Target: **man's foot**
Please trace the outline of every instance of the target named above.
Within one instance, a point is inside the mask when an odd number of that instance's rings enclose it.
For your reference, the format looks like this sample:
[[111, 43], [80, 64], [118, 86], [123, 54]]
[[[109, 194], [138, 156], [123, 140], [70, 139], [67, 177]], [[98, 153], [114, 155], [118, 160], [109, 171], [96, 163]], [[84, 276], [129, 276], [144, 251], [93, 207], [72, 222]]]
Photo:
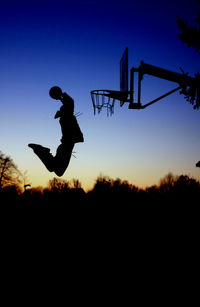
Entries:
[[196, 163], [196, 167], [200, 167], [200, 161]]
[[38, 144], [35, 144], [32, 143], [28, 144], [29, 147], [33, 149], [34, 152], [40, 151], [38, 152], [43, 152], [47, 153], [48, 152], [49, 154], [50, 150], [51, 149], [42, 146]]

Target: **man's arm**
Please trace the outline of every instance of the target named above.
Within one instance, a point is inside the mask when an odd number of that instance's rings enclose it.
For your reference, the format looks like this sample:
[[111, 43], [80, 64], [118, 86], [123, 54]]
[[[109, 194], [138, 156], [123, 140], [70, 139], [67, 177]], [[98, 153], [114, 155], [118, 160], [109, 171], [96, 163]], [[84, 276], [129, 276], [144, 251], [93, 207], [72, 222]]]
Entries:
[[58, 111], [57, 112], [54, 117], [55, 119], [61, 117], [61, 114], [60, 110]]

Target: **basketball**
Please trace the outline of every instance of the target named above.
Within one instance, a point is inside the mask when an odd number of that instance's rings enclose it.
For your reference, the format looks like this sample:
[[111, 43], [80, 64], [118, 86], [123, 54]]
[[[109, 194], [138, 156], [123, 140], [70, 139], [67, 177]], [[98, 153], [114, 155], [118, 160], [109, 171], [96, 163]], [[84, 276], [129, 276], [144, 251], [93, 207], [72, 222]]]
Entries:
[[60, 99], [62, 94], [62, 91], [60, 87], [56, 86], [55, 86], [51, 88], [49, 92], [50, 97], [54, 99]]

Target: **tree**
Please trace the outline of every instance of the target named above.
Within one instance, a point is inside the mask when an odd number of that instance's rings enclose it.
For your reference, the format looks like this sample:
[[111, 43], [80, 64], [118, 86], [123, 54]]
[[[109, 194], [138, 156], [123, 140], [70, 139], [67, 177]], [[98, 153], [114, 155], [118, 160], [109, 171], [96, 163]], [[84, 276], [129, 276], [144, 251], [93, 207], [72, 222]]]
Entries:
[[[178, 36], [182, 42], [186, 44], [190, 49], [190, 47], [194, 48], [196, 52], [200, 54], [200, 11], [195, 21], [196, 25], [188, 25], [188, 22], [179, 17], [177, 17], [177, 21], [178, 27], [181, 32], [181, 33], [178, 34]], [[199, 109], [200, 107], [200, 74], [198, 71], [195, 75], [195, 77], [196, 81], [194, 86], [186, 87], [183, 88], [180, 93], [184, 95], [186, 100], [192, 104], [194, 109]]]
[[14, 186], [19, 187], [21, 183], [21, 174], [17, 167], [13, 161], [9, 156], [7, 156], [0, 151], [0, 191], [4, 188], [10, 186]]
[[160, 179], [160, 185], [159, 187], [161, 192], [166, 193], [167, 193], [173, 190], [175, 183], [177, 180], [177, 176], [173, 175], [170, 171], [165, 177]]
[[184, 20], [178, 16], [177, 19], [178, 28], [182, 31], [178, 34], [178, 36], [183, 43], [187, 44], [188, 47], [190, 48], [190, 47], [194, 48], [196, 52], [200, 54], [200, 12], [199, 12], [195, 21], [196, 23], [196, 25], [188, 25], [188, 22]]
[[74, 189], [78, 189], [76, 190], [81, 189], [82, 189], [82, 187], [81, 182], [77, 179], [72, 179], [72, 188]]
[[51, 181], [50, 179], [49, 182], [48, 187], [50, 191], [55, 192], [61, 193], [66, 192], [69, 190], [69, 183], [65, 180], [59, 178], [59, 179], [54, 177]]

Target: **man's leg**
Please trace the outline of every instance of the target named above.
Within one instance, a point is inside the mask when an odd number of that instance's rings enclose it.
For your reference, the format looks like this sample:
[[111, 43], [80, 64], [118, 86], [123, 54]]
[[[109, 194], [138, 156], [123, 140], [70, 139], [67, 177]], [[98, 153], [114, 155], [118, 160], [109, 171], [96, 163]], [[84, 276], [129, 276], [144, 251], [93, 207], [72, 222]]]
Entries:
[[62, 144], [58, 146], [55, 158], [50, 152], [50, 149], [37, 144], [29, 144], [28, 146], [32, 148], [34, 152], [40, 159], [46, 167], [50, 172], [55, 172], [57, 176], [62, 176], [67, 168], [69, 164], [72, 152], [74, 145], [74, 143], [71, 142], [67, 143], [62, 143]]
[[28, 144], [29, 147], [33, 149], [34, 152], [39, 158], [50, 172], [53, 172], [54, 170], [54, 158], [50, 152], [50, 149], [37, 144]]
[[62, 176], [66, 170], [69, 164], [72, 152], [74, 145], [74, 143], [63, 143], [59, 145], [57, 149], [56, 155], [54, 158], [54, 172], [55, 172], [57, 176]]

